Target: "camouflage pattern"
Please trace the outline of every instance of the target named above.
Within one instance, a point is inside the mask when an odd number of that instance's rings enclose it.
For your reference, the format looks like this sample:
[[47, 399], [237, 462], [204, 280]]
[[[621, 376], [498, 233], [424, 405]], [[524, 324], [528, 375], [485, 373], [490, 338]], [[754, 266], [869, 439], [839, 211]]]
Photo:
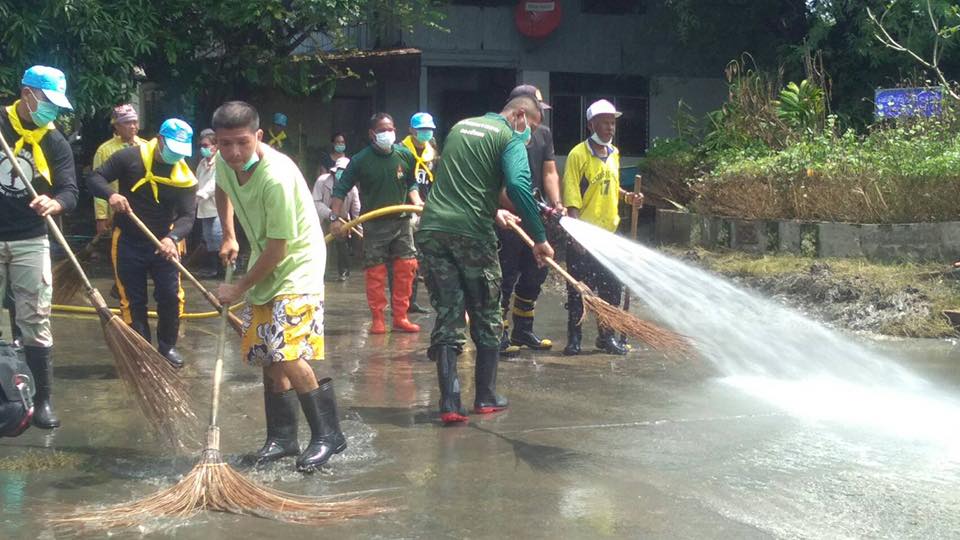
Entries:
[[501, 281], [501, 273], [498, 258], [497, 242], [493, 240], [481, 240], [439, 231], [419, 231], [416, 236], [420, 262], [420, 269], [429, 292], [432, 306], [437, 315], [435, 325], [431, 335], [431, 349], [441, 346], [452, 346], [461, 352], [465, 341], [465, 313], [469, 314], [471, 338], [477, 348], [498, 348], [503, 327], [499, 306]]
[[369, 268], [383, 264], [396, 259], [410, 259], [416, 257], [416, 249], [413, 236], [413, 221], [409, 215], [405, 217], [391, 217], [369, 221], [363, 225], [363, 268]]

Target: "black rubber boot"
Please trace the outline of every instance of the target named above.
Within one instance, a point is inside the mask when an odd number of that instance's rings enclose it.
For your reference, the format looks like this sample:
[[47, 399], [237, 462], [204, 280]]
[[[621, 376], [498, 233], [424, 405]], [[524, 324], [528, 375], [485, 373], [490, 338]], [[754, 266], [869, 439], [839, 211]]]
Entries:
[[53, 369], [51, 357], [51, 348], [27, 346], [24, 348], [25, 358], [34, 378], [35, 389], [33, 425], [42, 429], [54, 429], [61, 425], [60, 421], [53, 410], [52, 401], [52, 387]]
[[256, 453], [256, 465], [263, 465], [290, 456], [298, 455], [300, 451], [298, 439], [298, 403], [297, 394], [293, 389], [278, 393], [271, 392], [264, 388], [264, 403], [267, 432], [267, 437], [263, 447]]
[[624, 355], [627, 353], [627, 349], [619, 343], [612, 330], [601, 328], [595, 343], [597, 348], [609, 354], [616, 355]]
[[458, 354], [454, 347], [442, 347], [430, 348], [429, 355], [436, 363], [441, 396], [439, 404], [441, 422], [445, 424], [468, 422], [467, 412], [461, 404], [460, 385], [457, 368]]
[[426, 308], [420, 305], [416, 300], [418, 293], [419, 285], [419, 281], [418, 276], [414, 276], [412, 292], [410, 299], [410, 305], [408, 309], [408, 313], [415, 313], [419, 314], [430, 313], [429, 309]]
[[340, 429], [332, 381], [329, 377], [320, 380], [318, 388], [306, 394], [299, 394], [298, 397], [303, 411], [311, 430], [311, 439], [307, 447], [297, 458], [296, 467], [299, 472], [313, 472], [328, 461], [332, 456], [345, 450], [347, 446], [346, 440]]
[[552, 348], [552, 341], [548, 339], [541, 339], [533, 330], [535, 307], [535, 302], [521, 298], [514, 294], [513, 321], [513, 328], [510, 339], [511, 344], [518, 346], [525, 346], [531, 349], [538, 350], [548, 350]]
[[500, 353], [498, 349], [484, 348], [478, 348], [476, 353], [475, 374], [475, 395], [474, 412], [478, 414], [488, 414], [501, 411], [508, 407], [508, 400], [496, 393], [496, 387], [497, 371]]
[[582, 331], [582, 327], [575, 321], [568, 321], [567, 337], [567, 344], [563, 352], [568, 356], [579, 355], [581, 351]]

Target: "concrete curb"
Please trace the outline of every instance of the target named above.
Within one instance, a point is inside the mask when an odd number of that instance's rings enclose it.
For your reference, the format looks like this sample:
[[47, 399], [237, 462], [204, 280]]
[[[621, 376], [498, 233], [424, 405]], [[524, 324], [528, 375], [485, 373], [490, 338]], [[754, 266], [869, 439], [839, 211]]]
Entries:
[[670, 210], [657, 209], [654, 238], [659, 245], [701, 246], [708, 248], [724, 247], [751, 253], [779, 252], [821, 257], [860, 257], [880, 261], [928, 260], [951, 261], [960, 257], [960, 222], [907, 223], [901, 224], [866, 224], [831, 222], [807, 222], [791, 220], [750, 220], [707, 216]]

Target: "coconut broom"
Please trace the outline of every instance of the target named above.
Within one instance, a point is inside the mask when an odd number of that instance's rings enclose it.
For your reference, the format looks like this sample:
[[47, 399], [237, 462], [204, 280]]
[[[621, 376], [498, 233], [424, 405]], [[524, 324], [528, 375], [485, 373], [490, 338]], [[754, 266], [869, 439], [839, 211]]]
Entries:
[[[178, 260], [175, 259], [171, 261], [178, 269], [201, 293], [208, 302], [219, 312], [223, 315], [225, 308], [216, 297], [204, 287], [200, 281]], [[160, 248], [162, 245], [160, 241], [146, 225], [136, 216], [134, 212], [130, 211], [126, 213], [126, 217], [131, 220], [156, 247]], [[243, 326], [242, 322], [238, 317], [227, 310], [228, 321], [233, 329], [242, 336], [243, 332]]]
[[[224, 309], [220, 322], [213, 382], [210, 422], [207, 432], [206, 445], [200, 460], [188, 474], [175, 485], [139, 501], [96, 510], [81, 510], [51, 520], [55, 528], [66, 533], [93, 531], [105, 532], [137, 526], [145, 521], [158, 518], [189, 518], [205, 510], [244, 515], [306, 525], [324, 525], [356, 517], [370, 516], [391, 510], [375, 499], [349, 499], [340, 501], [322, 498], [291, 495], [258, 485], [247, 479], [224, 461], [221, 454], [218, 415], [228, 312]], [[233, 270], [229, 266], [226, 272], [226, 283], [231, 281]]]
[[[49, 230], [63, 249], [77, 272], [88, 300], [96, 310], [99, 316], [106, 343], [114, 359], [119, 375], [133, 395], [156, 434], [175, 447], [183, 447], [177, 428], [177, 424], [189, 424], [196, 421], [183, 380], [172, 366], [141, 336], [110, 311], [100, 292], [92, 285], [52, 216], [46, 216], [45, 220]], [[13, 168], [33, 198], [38, 196], [30, 180], [26, 177], [5, 138], [0, 133], [0, 143]]]
[[[689, 351], [690, 345], [688, 341], [684, 336], [658, 326], [650, 322], [642, 320], [629, 313], [611, 305], [598, 296], [586, 285], [572, 276], [551, 258], [547, 257], [544, 261], [566, 280], [581, 294], [585, 310], [593, 313], [601, 326], [608, 328], [616, 332], [620, 332], [639, 340], [659, 351], [667, 353], [684, 353]], [[510, 228], [515, 232], [532, 248], [535, 242], [514, 222], [509, 222]]]
[[[53, 304], [68, 304], [84, 286], [82, 278], [78, 275], [76, 267], [69, 258], [57, 262], [52, 268], [53, 288]], [[78, 261], [85, 262], [98, 248], [100, 242], [110, 235], [106, 232], [102, 232], [95, 235], [89, 243], [75, 254]]]

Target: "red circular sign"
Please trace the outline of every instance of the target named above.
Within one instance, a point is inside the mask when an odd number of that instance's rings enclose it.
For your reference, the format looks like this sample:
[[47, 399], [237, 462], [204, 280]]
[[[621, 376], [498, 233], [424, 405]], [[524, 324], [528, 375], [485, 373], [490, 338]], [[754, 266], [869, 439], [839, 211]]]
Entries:
[[516, 24], [521, 34], [533, 38], [542, 38], [549, 35], [559, 27], [562, 17], [560, 1], [529, 1], [521, 0], [515, 8], [515, 14]]

